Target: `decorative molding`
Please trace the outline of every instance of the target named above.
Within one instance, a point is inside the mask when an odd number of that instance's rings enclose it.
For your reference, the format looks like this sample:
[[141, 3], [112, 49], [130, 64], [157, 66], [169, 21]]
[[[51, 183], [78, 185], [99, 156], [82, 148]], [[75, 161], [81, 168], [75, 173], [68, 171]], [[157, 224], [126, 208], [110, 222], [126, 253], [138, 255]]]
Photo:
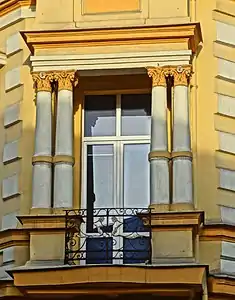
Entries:
[[[18, 21], [28, 18], [34, 18], [36, 15], [35, 10], [36, 12], [36, 8], [35, 6], [31, 6], [15, 7], [11, 6], [13, 7], [7, 11], [6, 9], [4, 15], [0, 17], [0, 29], [3, 29]], [[19, 0], [15, 0], [15, 2], [18, 1], [20, 2]], [[1, 9], [0, 7], [0, 11], [3, 12]], [[22, 0], [21, 2], [24, 1], [26, 0]]]
[[37, 49], [57, 48], [84, 47], [97, 46], [101, 45], [106, 46], [133, 45], [145, 44], [168, 43], [170, 44], [181, 43], [185, 44], [192, 52], [196, 52], [198, 45], [202, 40], [200, 25], [199, 23], [189, 23], [191, 24], [163, 25], [115, 28], [87, 29], [64, 30], [56, 31], [52, 30], [48, 31], [26, 31], [22, 33], [23, 38], [33, 54]]
[[[127, 265], [110, 265], [104, 266], [100, 265], [80, 266], [66, 266], [58, 268], [52, 267], [29, 268], [25, 267], [15, 268], [7, 272], [14, 278], [14, 284], [26, 294], [30, 294], [31, 296], [40, 294], [41, 296], [50, 294], [55, 296], [63, 294], [76, 296], [75, 295], [83, 296], [86, 295], [93, 296], [97, 293], [102, 296], [108, 296], [134, 294], [149, 295], [156, 294], [162, 296], [176, 296], [188, 298], [196, 291], [192, 290], [196, 287], [202, 286], [204, 278], [208, 270], [207, 266], [193, 263], [195, 264], [171, 265], [154, 265], [150, 266], [146, 265], [133, 266]], [[176, 289], [175, 286], [184, 286], [184, 289], [180, 288]], [[67, 288], [72, 285], [74, 288]], [[62, 276], [63, 282], [60, 281]]]
[[33, 165], [39, 163], [52, 163], [53, 161], [53, 160], [52, 156], [44, 155], [46, 156], [41, 155], [39, 156], [34, 156], [32, 159], [32, 163]]
[[103, 75], [109, 71], [114, 70], [123, 72], [134, 68], [139, 73], [146, 73], [146, 66], [151, 66], [156, 67], [168, 65], [174, 66], [190, 64], [189, 63], [191, 59], [192, 52], [191, 50], [163, 51], [154, 51], [156, 52], [151, 51], [119, 53], [106, 53], [88, 54], [67, 55], [31, 56], [32, 65], [34, 72], [44, 72], [59, 70], [63, 71], [66, 70], [70, 71], [71, 69], [75, 70], [79, 70], [79, 76], [94, 76], [94, 70], [99, 72]]
[[184, 158], [184, 157], [188, 158], [192, 158], [193, 156], [192, 152], [188, 151], [176, 151], [178, 152], [173, 152], [171, 153], [171, 157], [172, 159], [177, 158]]
[[77, 86], [78, 82], [78, 76], [76, 72], [77, 71], [60, 71], [62, 72], [57, 72], [53, 73], [53, 78], [57, 83], [58, 81], [58, 91], [65, 90], [67, 90], [72, 91], [74, 86]]
[[0, 233], [0, 250], [11, 247], [20, 246], [25, 246], [29, 245], [29, 235], [27, 231], [20, 229], [8, 229], [6, 230], [1, 230]]
[[54, 164], [63, 163], [67, 163], [73, 165], [74, 165], [75, 161], [74, 157], [67, 155], [57, 155], [53, 157], [53, 162]]
[[23, 227], [23, 229], [32, 230], [45, 230], [49, 231], [56, 230], [65, 230], [65, 214], [59, 214], [57, 215], [29, 215], [17, 216], [18, 220], [19, 220]]
[[151, 151], [148, 156], [149, 161], [156, 158], [163, 158], [170, 159], [171, 157], [171, 153], [167, 151]]
[[152, 86], [154, 87], [161, 86], [166, 87], [166, 79], [165, 72], [163, 67], [147, 67], [147, 71], [148, 75], [152, 80]]
[[192, 67], [193, 66], [189, 65], [180, 66], [182, 65], [178, 66], [173, 66], [153, 67], [148, 67], [147, 70], [149, 77], [152, 78], [152, 83], [153, 87], [158, 86], [162, 86], [166, 87], [166, 77], [173, 77], [174, 81], [174, 86], [188, 86], [189, 82], [189, 78], [191, 77], [192, 71]]
[[36, 0], [10, 0], [6, 1], [7, 0], [0, 2], [0, 17], [2, 17], [19, 8], [27, 6], [29, 7], [36, 6]]
[[179, 66], [175, 68], [169, 70], [169, 74], [174, 77], [174, 86], [188, 86], [189, 84], [189, 80], [192, 74], [192, 66], [190, 65], [186, 66]]
[[43, 92], [41, 91], [51, 92], [52, 90], [51, 82], [52, 83], [54, 79], [52, 72], [45, 73], [47, 72], [41, 72], [39, 73], [34, 73], [32, 74], [32, 78], [36, 88], [37, 92]]

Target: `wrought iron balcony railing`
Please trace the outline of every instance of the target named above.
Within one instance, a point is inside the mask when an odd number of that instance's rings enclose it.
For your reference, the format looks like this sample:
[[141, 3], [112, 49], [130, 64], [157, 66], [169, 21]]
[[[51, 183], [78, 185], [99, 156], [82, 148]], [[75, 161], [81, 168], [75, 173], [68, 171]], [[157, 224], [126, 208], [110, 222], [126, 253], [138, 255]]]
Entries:
[[147, 208], [100, 208], [94, 209], [66, 210], [65, 253], [65, 264], [127, 264], [144, 263], [146, 264], [151, 262], [151, 210]]

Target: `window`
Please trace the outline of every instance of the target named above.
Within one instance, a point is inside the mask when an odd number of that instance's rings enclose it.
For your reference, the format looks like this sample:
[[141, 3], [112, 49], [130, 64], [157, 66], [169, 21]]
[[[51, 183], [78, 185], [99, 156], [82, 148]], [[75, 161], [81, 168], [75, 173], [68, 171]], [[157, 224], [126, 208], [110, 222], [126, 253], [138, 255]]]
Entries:
[[[148, 154], [150, 150], [151, 110], [151, 96], [148, 94], [127, 94], [123, 95], [86, 96], [84, 110], [83, 164], [83, 206], [87, 211], [87, 222], [83, 225], [85, 234], [89, 239], [84, 242], [84, 246], [86, 249], [86, 263], [112, 263], [115, 256], [115, 245], [124, 251], [122, 256], [116, 255], [118, 261], [131, 263], [130, 255], [128, 256], [128, 252], [133, 254], [133, 250], [140, 239], [142, 248], [146, 246], [147, 240], [144, 243], [144, 238], [148, 239], [147, 234], [144, 233], [143, 225], [139, 224], [140, 220], [128, 213], [119, 213], [123, 208], [130, 210], [140, 208], [147, 208], [149, 204], [149, 169]], [[126, 237], [131, 230], [139, 232], [139, 237], [134, 240]], [[119, 234], [116, 238], [111, 234], [114, 230], [115, 224], [115, 220], [117, 221]], [[144, 261], [144, 258], [137, 255], [137, 262]], [[103, 224], [97, 227], [97, 224], [102, 218]], [[107, 234], [101, 236], [99, 229]], [[105, 248], [108, 251], [101, 251]], [[116, 218], [114, 215], [114, 210], [116, 213]]]

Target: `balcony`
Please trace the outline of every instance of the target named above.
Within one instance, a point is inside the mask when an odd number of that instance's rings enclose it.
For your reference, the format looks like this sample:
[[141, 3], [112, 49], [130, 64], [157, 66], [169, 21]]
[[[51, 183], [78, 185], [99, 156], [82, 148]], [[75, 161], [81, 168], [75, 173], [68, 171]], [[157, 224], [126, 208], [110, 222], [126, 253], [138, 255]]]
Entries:
[[150, 264], [152, 255], [151, 252], [151, 210], [147, 208], [98, 208], [95, 209], [66, 210], [65, 250], [65, 264], [73, 265], [104, 264]]

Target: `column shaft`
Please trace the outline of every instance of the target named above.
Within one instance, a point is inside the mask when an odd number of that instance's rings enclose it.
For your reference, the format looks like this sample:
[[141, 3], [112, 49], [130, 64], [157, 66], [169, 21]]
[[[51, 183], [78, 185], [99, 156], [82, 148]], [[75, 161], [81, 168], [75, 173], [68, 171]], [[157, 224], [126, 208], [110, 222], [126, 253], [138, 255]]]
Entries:
[[54, 185], [54, 207], [59, 208], [69, 208], [73, 207], [73, 166], [74, 162], [73, 155], [73, 85], [76, 79], [74, 72], [63, 72], [55, 74], [55, 77], [58, 82], [58, 99], [57, 108], [56, 131], [56, 142], [54, 164], [55, 162]]
[[172, 155], [173, 161], [173, 203], [180, 203], [193, 204], [192, 178], [192, 157], [191, 150], [190, 133], [189, 110], [189, 102], [188, 81], [192, 67], [188, 66], [182, 68], [180, 67], [174, 70], [174, 116], [173, 139], [173, 151]]
[[163, 68], [148, 68], [148, 74], [152, 79], [153, 84], [152, 91], [152, 112], [151, 135], [151, 143], [150, 147], [151, 151], [149, 155], [150, 165], [150, 205], [165, 204], [169, 205], [169, 164], [167, 136], [167, 98], [166, 81]]
[[35, 146], [33, 160], [33, 176], [32, 203], [32, 208], [51, 208], [51, 199], [52, 173], [51, 169], [52, 157], [52, 118], [51, 87], [51, 83], [52, 79], [50, 74], [41, 73], [39, 74], [33, 74], [33, 79], [37, 88], [36, 105], [36, 117], [35, 140]]

